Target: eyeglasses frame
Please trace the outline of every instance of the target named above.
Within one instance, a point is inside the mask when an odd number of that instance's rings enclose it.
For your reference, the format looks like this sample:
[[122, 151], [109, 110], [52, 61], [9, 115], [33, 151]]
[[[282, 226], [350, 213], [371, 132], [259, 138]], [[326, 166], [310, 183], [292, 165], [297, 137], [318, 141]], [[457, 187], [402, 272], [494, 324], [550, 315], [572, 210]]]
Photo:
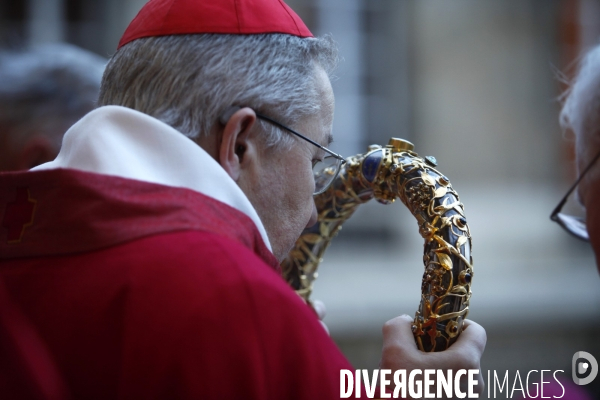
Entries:
[[584, 177], [588, 172], [594, 165], [600, 157], [600, 151], [599, 151], [578, 177], [578, 178], [575, 182], [569, 189], [559, 203], [552, 212], [550, 216], [551, 220], [557, 223], [567, 232], [581, 240], [585, 241], [589, 241], [589, 238], [587, 239], [578, 235], [569, 229], [558, 217], [558, 215], [567, 201], [569, 197], [572, 193], [578, 186]]

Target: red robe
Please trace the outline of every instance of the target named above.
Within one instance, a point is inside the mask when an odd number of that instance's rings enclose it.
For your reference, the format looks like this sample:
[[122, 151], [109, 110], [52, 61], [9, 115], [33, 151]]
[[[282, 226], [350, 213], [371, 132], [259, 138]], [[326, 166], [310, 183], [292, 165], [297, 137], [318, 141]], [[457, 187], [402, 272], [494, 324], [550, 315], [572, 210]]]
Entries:
[[[0, 275], [13, 301], [35, 328], [72, 396], [79, 399], [166, 399], [170, 398], [269, 399], [339, 399], [340, 389], [340, 369], [353, 369], [320, 325], [316, 316], [282, 279], [277, 261], [264, 244], [253, 222], [244, 214], [216, 200], [191, 190], [72, 170], [57, 169], [23, 173], [0, 174]], [[0, 371], [12, 368], [6, 359], [0, 359]]]

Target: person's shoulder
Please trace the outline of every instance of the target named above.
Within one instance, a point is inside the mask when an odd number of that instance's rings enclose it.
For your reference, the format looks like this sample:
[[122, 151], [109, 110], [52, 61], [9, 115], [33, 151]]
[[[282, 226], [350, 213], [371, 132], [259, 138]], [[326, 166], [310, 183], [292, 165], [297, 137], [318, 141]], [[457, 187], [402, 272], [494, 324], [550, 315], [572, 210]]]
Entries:
[[137, 282], [144, 282], [144, 285], [135, 285], [136, 295], [143, 295], [147, 292], [154, 296], [164, 296], [171, 297], [171, 292], [177, 292], [183, 309], [191, 309], [191, 304], [209, 301], [213, 304], [227, 303], [233, 307], [233, 303], [240, 303], [234, 309], [247, 308], [254, 301], [264, 298], [277, 299], [278, 302], [290, 302], [297, 306], [299, 299], [277, 271], [264, 261], [250, 249], [235, 240], [209, 232], [197, 231], [183, 231], [148, 237], [134, 242], [122, 249], [127, 255], [129, 272]]
[[[348, 368], [348, 363], [322, 328], [315, 314], [288, 285], [278, 273], [242, 244], [214, 234], [184, 232], [150, 239], [144, 245], [148, 251], [141, 256], [145, 262], [133, 268], [134, 289], [129, 297], [126, 346], [131, 353], [151, 348], [153, 360], [160, 360], [159, 365], [170, 365], [185, 373], [175, 386], [189, 394], [190, 398], [218, 396], [226, 398], [289, 398], [301, 380], [308, 379], [309, 383], [302, 385], [302, 395], [295, 393], [296, 398], [317, 398], [319, 394], [329, 394], [338, 389], [339, 368]], [[152, 367], [136, 363], [136, 368], [147, 369]]]
[[222, 278], [227, 282], [233, 284], [237, 278], [246, 280], [281, 279], [277, 271], [246, 246], [236, 240], [210, 232], [189, 230], [155, 235], [137, 240], [122, 248], [128, 254], [128, 258], [134, 258], [135, 262], [129, 264], [134, 273], [145, 274], [153, 274], [162, 269], [164, 274], [189, 280], [197, 278], [206, 281], [209, 276], [215, 284], [217, 279]]
[[181, 232], [147, 238], [128, 250], [137, 260], [128, 265], [127, 303], [131, 321], [136, 321], [135, 330], [144, 326], [143, 332], [137, 332], [135, 336], [144, 336], [154, 342], [169, 343], [179, 349], [181, 343], [187, 343], [186, 348], [211, 346], [218, 347], [225, 343], [232, 348], [241, 346], [245, 352], [253, 348], [249, 343], [262, 343], [272, 340], [279, 341], [284, 337], [291, 339], [299, 333], [317, 328], [323, 331], [315, 314], [292, 289], [278, 272], [264, 262], [248, 248], [233, 240], [214, 234], [199, 232]]

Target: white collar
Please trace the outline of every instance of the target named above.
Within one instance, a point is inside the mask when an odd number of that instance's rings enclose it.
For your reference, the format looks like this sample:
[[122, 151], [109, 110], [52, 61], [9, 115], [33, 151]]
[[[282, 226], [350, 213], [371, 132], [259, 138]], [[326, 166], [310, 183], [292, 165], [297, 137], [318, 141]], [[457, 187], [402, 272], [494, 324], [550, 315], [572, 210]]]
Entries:
[[220, 165], [203, 149], [181, 133], [161, 121], [140, 112], [120, 106], [104, 106], [90, 112], [68, 130], [64, 136], [61, 150], [55, 160], [36, 167], [32, 170], [68, 168], [171, 186], [188, 188], [218, 200], [242, 212], [252, 219], [261, 235], [266, 246], [271, 250], [271, 246], [264, 227], [253, 206], [243, 192]]

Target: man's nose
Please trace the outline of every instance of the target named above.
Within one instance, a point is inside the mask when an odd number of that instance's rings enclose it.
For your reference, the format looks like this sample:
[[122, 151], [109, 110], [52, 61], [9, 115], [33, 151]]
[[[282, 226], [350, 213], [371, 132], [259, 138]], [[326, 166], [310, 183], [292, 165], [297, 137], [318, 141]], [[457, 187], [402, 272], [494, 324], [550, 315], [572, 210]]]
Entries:
[[306, 227], [307, 228], [311, 227], [317, 223], [318, 219], [317, 210], [314, 201], [312, 203], [312, 213], [309, 221]]

